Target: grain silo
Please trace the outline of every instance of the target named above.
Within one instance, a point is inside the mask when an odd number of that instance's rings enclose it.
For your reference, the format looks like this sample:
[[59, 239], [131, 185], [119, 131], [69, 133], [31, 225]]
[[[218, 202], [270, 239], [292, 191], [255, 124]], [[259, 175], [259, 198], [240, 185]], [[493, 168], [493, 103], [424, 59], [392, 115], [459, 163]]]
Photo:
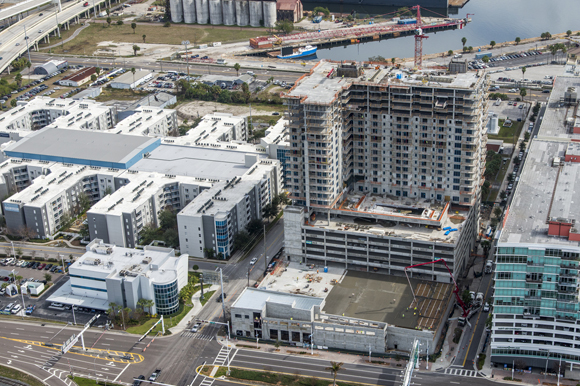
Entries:
[[263, 1], [263, 14], [264, 26], [267, 27], [273, 27], [275, 24], [277, 20], [277, 6], [276, 1]]
[[235, 0], [236, 20], [236, 24], [239, 26], [247, 26], [249, 23], [249, 5], [247, 0]]
[[222, 0], [209, 0], [209, 9], [210, 23], [213, 25], [221, 25], [222, 23]]
[[196, 10], [197, 22], [199, 24], [208, 24], [209, 22], [209, 15], [208, 0], [195, 0], [195, 6]]
[[182, 0], [183, 2], [183, 20], [184, 22], [189, 24], [196, 23], [197, 17], [196, 18], [196, 13], [195, 0]]
[[235, 8], [235, 0], [222, 0], [223, 8], [223, 24], [226, 25], [235, 25], [236, 23]]
[[172, 22], [177, 23], [179, 23], [183, 21], [183, 13], [182, 0], [170, 0], [170, 6], [171, 18]]

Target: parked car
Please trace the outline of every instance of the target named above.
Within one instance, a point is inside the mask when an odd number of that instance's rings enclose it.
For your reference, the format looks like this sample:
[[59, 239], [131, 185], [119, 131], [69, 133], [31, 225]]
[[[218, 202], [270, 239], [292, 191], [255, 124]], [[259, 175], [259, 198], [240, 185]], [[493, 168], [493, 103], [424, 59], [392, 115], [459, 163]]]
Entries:
[[489, 312], [490, 311], [490, 307], [489, 303], [486, 302], [483, 308], [484, 313], [485, 312]]

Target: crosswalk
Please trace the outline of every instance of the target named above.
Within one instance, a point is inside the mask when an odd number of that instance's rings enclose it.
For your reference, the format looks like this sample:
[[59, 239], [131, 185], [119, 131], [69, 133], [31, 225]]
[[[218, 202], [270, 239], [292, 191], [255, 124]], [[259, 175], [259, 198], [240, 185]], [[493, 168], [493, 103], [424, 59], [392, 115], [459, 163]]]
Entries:
[[187, 338], [192, 338], [202, 340], [211, 341], [215, 339], [215, 335], [211, 333], [207, 333], [203, 330], [199, 332], [195, 333], [192, 332], [188, 330], [181, 332], [181, 336]]
[[42, 367], [43, 367], [43, 369], [47, 370], [53, 367], [55, 363], [57, 363], [60, 359], [63, 356], [61, 355], [63, 354], [59, 353], [54, 355], [49, 359], [48, 359]]
[[444, 373], [450, 375], [454, 375], [468, 377], [477, 377], [478, 373], [476, 371], [463, 369], [461, 368], [448, 368], [446, 369], [445, 369]]
[[43, 380], [43, 381], [46, 385], [46, 381], [52, 377], [55, 376], [61, 380], [67, 385], [69, 386], [73, 386], [74, 384], [70, 379], [68, 376], [70, 373], [69, 371], [56, 369], [54, 368], [46, 368], [44, 367], [42, 368], [52, 374], [48, 377]]
[[225, 346], [222, 346], [213, 363], [214, 366], [223, 366], [225, 365], [232, 350]]

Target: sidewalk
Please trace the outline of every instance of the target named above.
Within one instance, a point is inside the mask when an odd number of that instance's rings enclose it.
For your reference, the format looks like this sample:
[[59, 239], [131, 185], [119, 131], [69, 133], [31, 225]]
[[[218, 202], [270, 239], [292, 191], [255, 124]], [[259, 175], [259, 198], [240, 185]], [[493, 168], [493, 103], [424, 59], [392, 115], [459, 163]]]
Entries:
[[[187, 315], [183, 317], [181, 321], [174, 327], [170, 328], [169, 330], [172, 334], [176, 334], [181, 332], [187, 329], [192, 321], [195, 319], [203, 307], [200, 300], [201, 292], [200, 290], [192, 296], [192, 300], [193, 308], [189, 311]], [[221, 287], [218, 285], [213, 285], [205, 290], [204, 288], [204, 293], [205, 293], [219, 289]]]

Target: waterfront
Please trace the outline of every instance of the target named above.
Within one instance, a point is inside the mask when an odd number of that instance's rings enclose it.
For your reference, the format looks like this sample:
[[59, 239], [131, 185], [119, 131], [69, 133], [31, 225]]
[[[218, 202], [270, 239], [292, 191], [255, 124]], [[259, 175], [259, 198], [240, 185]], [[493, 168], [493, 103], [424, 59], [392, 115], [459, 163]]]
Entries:
[[[580, 23], [575, 15], [580, 8], [579, 0], [470, 0], [454, 17], [465, 17], [467, 13], [472, 14], [472, 22], [462, 30], [455, 30], [443, 31], [428, 35], [430, 39], [424, 40], [423, 49], [424, 54], [446, 52], [450, 49], [462, 49], [461, 38], [467, 37], [467, 46], [479, 46], [489, 44], [492, 39], [497, 43], [512, 41], [518, 36], [523, 39], [540, 36], [542, 32], [559, 33], [564, 32], [569, 29], [574, 30], [580, 29]], [[339, 60], [346, 59], [366, 60], [371, 56], [380, 55], [386, 58], [397, 57], [412, 57], [414, 50], [414, 38], [411, 36], [328, 49], [320, 49], [317, 53], [318, 58]], [[364, 12], [364, 8], [358, 8], [357, 12]], [[375, 8], [374, 13], [383, 11]], [[385, 14], [393, 9], [385, 9]]]

